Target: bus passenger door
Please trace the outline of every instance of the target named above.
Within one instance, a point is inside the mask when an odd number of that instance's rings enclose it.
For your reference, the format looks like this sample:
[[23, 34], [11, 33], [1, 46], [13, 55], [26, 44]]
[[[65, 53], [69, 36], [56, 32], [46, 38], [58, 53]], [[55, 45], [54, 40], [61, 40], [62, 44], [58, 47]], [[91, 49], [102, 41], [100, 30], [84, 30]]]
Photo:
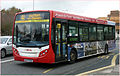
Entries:
[[61, 48], [63, 52], [62, 55], [63, 53], [63, 58], [65, 58], [67, 54], [67, 24], [66, 23], [62, 23], [62, 28], [61, 26], [62, 31], [61, 29], [62, 36], [62, 40], [61, 41], [62, 47]]
[[66, 51], [67, 47], [66, 44], [67, 46], [67, 36], [66, 38], [67, 31], [66, 27], [68, 27], [64, 25], [66, 24], [60, 22], [56, 22], [55, 36], [55, 40], [56, 38], [55, 42], [56, 46], [55, 45], [56, 55], [56, 61], [65, 60]]

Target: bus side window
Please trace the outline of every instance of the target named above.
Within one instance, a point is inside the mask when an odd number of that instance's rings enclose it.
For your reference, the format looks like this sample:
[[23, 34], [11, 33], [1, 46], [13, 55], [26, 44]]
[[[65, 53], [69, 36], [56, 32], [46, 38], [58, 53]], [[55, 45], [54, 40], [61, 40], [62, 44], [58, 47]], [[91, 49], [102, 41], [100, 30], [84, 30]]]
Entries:
[[107, 27], [109, 26], [105, 26], [104, 28], [104, 32], [105, 40], [110, 40], [115, 39], [115, 28], [111, 26]]
[[69, 36], [78, 36], [78, 26], [77, 22], [70, 21], [69, 24]]
[[110, 40], [114, 39], [113, 27], [111, 26], [109, 26], [108, 30], [109, 28], [109, 38]]
[[96, 40], [96, 26], [92, 24], [90, 24], [89, 27], [89, 40], [91, 41]]
[[113, 28], [113, 33], [112, 36], [114, 40], [115, 38], [115, 27], [111, 27]]
[[84, 26], [79, 28], [80, 41], [88, 41], [88, 27]]
[[101, 25], [97, 25], [97, 40], [104, 40], [104, 36], [102, 35], [104, 35], [103, 30], [103, 26]]
[[104, 39], [107, 40], [108, 38], [108, 26], [104, 26]]

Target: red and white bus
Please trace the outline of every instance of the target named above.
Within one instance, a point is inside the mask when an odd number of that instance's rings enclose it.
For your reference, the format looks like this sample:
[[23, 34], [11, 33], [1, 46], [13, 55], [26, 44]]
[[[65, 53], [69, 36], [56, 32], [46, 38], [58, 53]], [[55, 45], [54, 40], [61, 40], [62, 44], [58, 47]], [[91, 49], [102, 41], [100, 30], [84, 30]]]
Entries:
[[29, 62], [46, 63], [54, 63], [58, 62], [65, 61], [75, 62], [76, 59], [82, 58], [99, 54], [103, 53], [107, 53], [112, 49], [115, 47], [115, 23], [110, 21], [106, 21], [97, 19], [80, 16], [71, 14], [65, 13], [49, 10], [37, 10], [39, 11], [35, 11], [21, 12], [16, 14], [15, 16], [13, 28], [13, 45], [12, 49], [13, 49], [14, 60], [19, 61]]

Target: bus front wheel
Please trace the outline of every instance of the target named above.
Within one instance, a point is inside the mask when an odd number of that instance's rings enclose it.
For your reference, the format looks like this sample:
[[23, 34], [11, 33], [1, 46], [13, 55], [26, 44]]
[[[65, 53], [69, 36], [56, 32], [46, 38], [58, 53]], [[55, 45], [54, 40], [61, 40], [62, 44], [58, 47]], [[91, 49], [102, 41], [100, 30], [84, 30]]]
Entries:
[[70, 57], [70, 63], [74, 63], [76, 60], [76, 52], [73, 50], [71, 50]]

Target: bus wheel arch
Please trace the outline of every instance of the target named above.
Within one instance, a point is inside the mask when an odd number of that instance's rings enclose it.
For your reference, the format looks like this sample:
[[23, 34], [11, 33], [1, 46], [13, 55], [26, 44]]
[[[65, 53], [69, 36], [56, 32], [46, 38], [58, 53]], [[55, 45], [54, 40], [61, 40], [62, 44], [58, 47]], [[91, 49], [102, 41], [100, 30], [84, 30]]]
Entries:
[[74, 48], [72, 48], [70, 52], [70, 63], [74, 63], [76, 61], [77, 57], [77, 50]]

